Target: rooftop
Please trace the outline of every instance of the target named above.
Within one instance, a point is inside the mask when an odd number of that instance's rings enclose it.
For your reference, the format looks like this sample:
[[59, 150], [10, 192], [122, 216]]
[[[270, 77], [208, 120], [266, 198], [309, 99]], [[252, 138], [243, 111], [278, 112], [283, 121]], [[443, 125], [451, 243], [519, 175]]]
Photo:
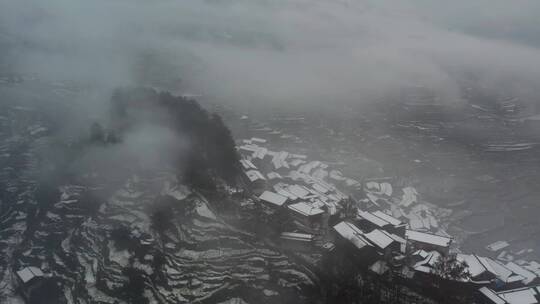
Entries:
[[267, 142], [265, 139], [253, 137], [252, 139], [251, 137], [251, 140], [252, 142], [265, 143]]
[[475, 255], [471, 255], [459, 254], [458, 253], [457, 258], [460, 262], [464, 262], [467, 263], [468, 269], [469, 272], [472, 278], [474, 278], [482, 274], [487, 271], [487, 270], [478, 259]]
[[287, 207], [290, 209], [305, 216], [311, 216], [318, 215], [324, 213], [322, 209], [314, 207], [306, 203], [302, 202], [291, 205]]
[[536, 304], [540, 303], [539, 299], [540, 295], [539, 287], [527, 287], [529, 288], [524, 288], [506, 291], [497, 293], [498, 296], [503, 299], [509, 304]]
[[379, 248], [384, 249], [394, 242], [394, 240], [382, 231], [377, 229], [376, 229], [368, 233], [364, 234], [364, 237]]
[[430, 244], [443, 247], [449, 247], [451, 242], [452, 242], [452, 238], [447, 237], [418, 231], [412, 230], [406, 230], [406, 238], [410, 240], [427, 244]]
[[44, 275], [42, 271], [39, 268], [35, 267], [26, 267], [19, 271], [17, 271], [17, 274], [23, 283], [26, 283], [36, 277], [43, 277]]
[[273, 179], [277, 179], [280, 180], [284, 178], [278, 173], [276, 172], [271, 172], [267, 174], [268, 179], [273, 180]]
[[272, 192], [268, 191], [264, 191], [260, 197], [258, 198], [266, 202], [273, 204], [277, 206], [281, 206], [286, 202], [288, 198], [279, 194]]
[[372, 223], [381, 228], [388, 225], [389, 223], [381, 218], [369, 212], [365, 211], [360, 211], [359, 209], [358, 214], [358, 216]]
[[502, 298], [498, 295], [492, 290], [486, 287], [483, 287], [479, 289], [480, 293], [482, 294], [494, 304], [507, 304], [507, 302]]
[[300, 233], [292, 232], [283, 232], [280, 237], [284, 239], [296, 240], [303, 241], [312, 241], [314, 238], [315, 237], [311, 234]]
[[397, 226], [402, 224], [402, 222], [396, 218], [385, 213], [379, 210], [376, 211], [372, 214], [380, 218], [394, 226]]
[[246, 172], [246, 176], [248, 177], [251, 182], [254, 182], [258, 180], [266, 180], [266, 179], [259, 171], [255, 170], [251, 170]]
[[345, 221], [343, 221], [333, 227], [333, 228], [340, 236], [349, 241], [353, 244], [356, 248], [361, 249], [365, 247], [371, 247], [370, 243], [363, 237], [363, 232], [357, 227], [353, 224]]
[[256, 169], [258, 168], [249, 160], [243, 159], [241, 159], [240, 162], [244, 168], [245, 170]]
[[521, 276], [525, 278], [523, 281], [524, 284], [529, 284], [534, 281], [537, 277], [537, 275], [518, 265], [512, 262], [508, 262], [510, 263], [506, 264], [506, 268], [510, 269], [512, 271], [516, 274]]
[[311, 193], [303, 187], [298, 185], [292, 185], [288, 187], [288, 191], [292, 193], [294, 195], [298, 197], [303, 198], [309, 195]]

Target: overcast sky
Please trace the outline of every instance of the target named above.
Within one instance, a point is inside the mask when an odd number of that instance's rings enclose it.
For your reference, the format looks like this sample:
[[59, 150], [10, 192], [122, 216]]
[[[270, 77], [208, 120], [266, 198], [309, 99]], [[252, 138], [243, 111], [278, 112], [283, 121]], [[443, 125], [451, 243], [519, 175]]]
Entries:
[[256, 104], [297, 105], [353, 103], [375, 99], [403, 86], [422, 85], [434, 88], [445, 102], [459, 101], [457, 82], [464, 72], [476, 72], [485, 87], [499, 88], [504, 83], [509, 95], [518, 95], [525, 99], [534, 99], [540, 82], [540, 2], [533, 0], [460, 0], [446, 1], [414, 0], [355, 0], [165, 0], [161, 1], [93, 0], [84, 1], [62, 0], [0, 0], [0, 35], [3, 65], [20, 72], [38, 74], [41, 78], [61, 80], [78, 80], [112, 88], [119, 85], [145, 84], [156, 79], [182, 80], [183, 86], [191, 92], [216, 97], [223, 101]]

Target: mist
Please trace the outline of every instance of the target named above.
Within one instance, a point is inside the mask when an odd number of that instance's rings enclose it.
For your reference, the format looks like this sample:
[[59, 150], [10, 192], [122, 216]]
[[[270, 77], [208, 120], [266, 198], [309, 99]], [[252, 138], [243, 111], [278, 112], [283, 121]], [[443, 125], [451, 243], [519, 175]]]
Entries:
[[475, 303], [481, 293], [504, 304], [511, 289], [521, 297], [527, 288], [539, 304], [540, 278], [540, 203], [540, 111], [540, 2], [536, 0], [397, 0], [0, 0], [0, 257], [0, 303], [318, 303]]
[[[0, 31], [4, 46], [1, 58], [5, 69], [54, 81], [75, 81], [91, 85], [106, 92], [117, 86], [134, 85], [160, 86], [183, 93], [194, 93], [219, 102], [244, 105], [301, 106], [318, 106], [359, 104], [376, 100], [400, 88], [408, 86], [424, 86], [435, 90], [445, 103], [460, 102], [460, 78], [467, 73], [475, 73], [484, 87], [496, 89], [503, 83], [511, 89], [509, 93], [533, 103], [540, 80], [540, 52], [533, 40], [523, 44], [523, 37], [533, 34], [537, 26], [538, 4], [533, 1], [508, 2], [504, 1], [455, 1], [443, 4], [417, 0], [395, 2], [391, 1], [159, 1], [150, 3], [143, 1], [18, 1], [2, 0], [0, 14]], [[100, 108], [99, 102], [89, 107]]]

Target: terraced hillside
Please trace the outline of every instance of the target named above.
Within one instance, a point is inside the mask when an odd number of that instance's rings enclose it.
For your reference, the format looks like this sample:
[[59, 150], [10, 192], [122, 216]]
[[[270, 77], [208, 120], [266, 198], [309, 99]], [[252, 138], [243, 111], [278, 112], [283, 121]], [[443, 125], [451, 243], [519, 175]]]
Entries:
[[212, 204], [179, 181], [176, 167], [163, 162], [144, 167], [134, 165], [122, 174], [103, 175], [102, 164], [95, 164], [93, 159], [80, 166], [76, 158], [66, 158], [67, 169], [63, 174], [56, 174], [58, 163], [51, 162], [48, 156], [58, 142], [49, 128], [49, 122], [36, 111], [5, 105], [0, 136], [0, 256], [0, 303], [24, 303], [17, 288], [15, 272], [27, 266], [40, 267], [53, 285], [37, 299], [31, 299], [26, 303], [46, 303], [47, 297], [61, 297], [60, 303], [217, 303], [231, 301], [252, 303], [314, 303], [310, 295], [315, 295], [318, 289], [316, 279], [309, 271], [249, 233], [237, 230], [223, 222], [212, 210]]

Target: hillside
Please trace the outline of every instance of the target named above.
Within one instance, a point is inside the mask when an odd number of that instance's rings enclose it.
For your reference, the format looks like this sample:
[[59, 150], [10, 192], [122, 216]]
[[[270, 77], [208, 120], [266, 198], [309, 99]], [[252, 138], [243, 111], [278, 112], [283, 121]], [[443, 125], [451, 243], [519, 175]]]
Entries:
[[[237, 172], [237, 156], [228, 130], [217, 115], [210, 115], [194, 101], [149, 89], [121, 89], [116, 91], [111, 101], [110, 120], [91, 124], [87, 135], [67, 140], [58, 136], [58, 121], [53, 122], [40, 112], [7, 104], [2, 105], [5, 110], [2, 121], [0, 164], [1, 201], [0, 246], [0, 303], [19, 303], [21, 291], [32, 290], [26, 303], [216, 303], [239, 297], [250, 302], [264, 297], [263, 303], [309, 303], [305, 290], [311, 290], [316, 285], [304, 269], [250, 234], [239, 231], [224, 223], [197, 189], [208, 189], [219, 183], [234, 183]], [[16, 272], [26, 267], [36, 267], [42, 270], [46, 282], [33, 289], [17, 283]]]

